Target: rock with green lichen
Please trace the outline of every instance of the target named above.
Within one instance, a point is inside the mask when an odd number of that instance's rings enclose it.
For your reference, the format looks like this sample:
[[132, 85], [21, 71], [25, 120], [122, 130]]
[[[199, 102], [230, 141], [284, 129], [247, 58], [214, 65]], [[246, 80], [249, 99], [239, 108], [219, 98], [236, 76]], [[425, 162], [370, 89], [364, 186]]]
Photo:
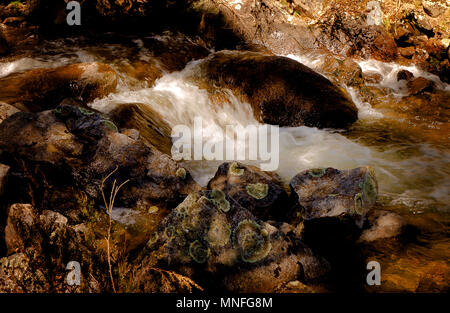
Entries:
[[[24, 181], [18, 185], [28, 186], [26, 177], [34, 173], [35, 166], [40, 168], [32, 179], [43, 181], [54, 187], [50, 201], [45, 209], [63, 211], [69, 208], [76, 209], [75, 197], [73, 197], [74, 186], [78, 186], [90, 199], [102, 201], [100, 190], [101, 180], [117, 168], [110, 181], [122, 182], [129, 180], [116, 199], [117, 204], [126, 207], [147, 208], [155, 204], [162, 202], [172, 206], [180, 201], [192, 191], [200, 190], [200, 186], [194, 181], [189, 173], [171, 158], [139, 139], [134, 139], [117, 131], [116, 127], [101, 114], [69, 104], [63, 103], [54, 110], [36, 113], [19, 112], [8, 118], [0, 124], [0, 148], [3, 152], [3, 156], [9, 156], [7, 165], [15, 172], [23, 173]], [[21, 193], [28, 194], [29, 190], [24, 187]], [[20, 162], [13, 162], [14, 159], [20, 159]], [[41, 188], [33, 184], [32, 188]], [[112, 186], [105, 186], [107, 191]]]
[[[219, 190], [209, 190], [192, 193], [162, 221], [136, 262], [142, 268], [158, 267], [188, 276], [205, 288], [210, 287], [217, 288], [217, 283], [222, 282], [221, 288], [231, 291], [252, 291], [267, 292], [272, 291], [280, 284], [295, 279], [307, 280], [323, 275], [329, 267], [324, 260], [315, 256], [300, 240], [288, 224], [279, 227], [261, 221], [235, 201]], [[228, 203], [225, 211], [223, 203]]]
[[331, 168], [307, 170], [296, 175], [291, 181], [292, 197], [297, 205], [295, 209], [293, 218], [297, 219], [300, 217], [306, 220], [311, 220], [329, 217], [349, 217], [353, 219], [361, 226], [365, 216], [370, 209], [375, 204], [378, 193], [378, 185], [373, 168], [369, 167], [360, 167], [350, 170], [339, 170]]
[[236, 162], [224, 163], [220, 165], [215, 175], [208, 183], [208, 189], [215, 189], [221, 191], [239, 203], [252, 212], [255, 216], [264, 220], [270, 219], [281, 220], [285, 217], [288, 204], [288, 196], [280, 177], [276, 173], [262, 171], [256, 167]]

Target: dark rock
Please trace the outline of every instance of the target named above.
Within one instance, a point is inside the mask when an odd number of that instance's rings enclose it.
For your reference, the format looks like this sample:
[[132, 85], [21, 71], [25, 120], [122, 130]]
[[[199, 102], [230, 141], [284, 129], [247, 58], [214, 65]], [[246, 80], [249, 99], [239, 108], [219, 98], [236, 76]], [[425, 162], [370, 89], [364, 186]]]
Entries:
[[399, 48], [399, 51], [400, 55], [404, 57], [409, 59], [413, 57], [415, 53], [415, 47], [411, 46], [409, 47]]
[[10, 50], [9, 46], [6, 40], [3, 36], [0, 30], [0, 56], [3, 56], [8, 54]]
[[221, 190], [228, 196], [250, 211], [254, 215], [258, 218], [265, 220], [273, 219], [278, 220], [285, 218], [288, 204], [288, 196], [283, 186], [281, 179], [277, 174], [270, 172], [264, 172], [256, 167], [235, 162], [231, 163], [225, 163], [221, 165], [215, 175], [209, 182], [207, 188], [211, 190]]
[[378, 193], [378, 186], [373, 169], [370, 167], [360, 167], [350, 170], [339, 170], [331, 168], [312, 169], [299, 173], [292, 179], [290, 184], [292, 191], [292, 195], [297, 199], [298, 207], [294, 213], [293, 219], [304, 218], [306, 221], [327, 218], [340, 218], [347, 217], [356, 221], [361, 227], [365, 216], [371, 207], [375, 204]]
[[434, 82], [431, 81], [423, 77], [419, 77], [409, 82], [408, 82], [407, 86], [409, 91], [411, 95], [416, 95], [421, 93], [425, 91], [432, 91], [435, 85]]
[[406, 70], [400, 70], [397, 74], [397, 81], [404, 80], [409, 81], [414, 78], [414, 74]]
[[357, 120], [357, 108], [346, 94], [324, 77], [298, 62], [288, 58], [276, 56], [267, 56], [259, 53], [241, 52], [220, 52], [212, 55], [201, 65], [205, 75], [213, 84], [232, 89], [243, 97], [252, 105], [255, 117], [265, 123], [283, 126], [298, 126], [303, 125], [323, 128], [328, 127], [338, 128], [347, 126]]
[[171, 128], [163, 119], [160, 114], [152, 109], [148, 104], [134, 103], [128, 104], [121, 104], [109, 114], [112, 120], [120, 128], [129, 128], [138, 130], [141, 139], [147, 144], [155, 147], [162, 152], [170, 155], [172, 146], [171, 133]]
[[271, 292], [280, 284], [297, 279], [304, 281], [320, 277], [328, 271], [329, 267], [324, 260], [315, 256], [299, 239], [288, 225], [278, 228], [254, 218], [251, 213], [220, 191], [214, 190], [190, 194], [167, 218], [163, 220], [147, 245], [148, 252], [143, 253], [142, 260], [138, 262], [141, 267], [157, 266], [161, 268], [174, 270], [195, 280], [205, 287], [238, 292]]
[[[199, 185], [195, 183], [188, 172], [182, 168], [168, 156], [153, 148], [147, 146], [140, 140], [134, 140], [127, 136], [117, 132], [117, 128], [114, 124], [97, 113], [74, 106], [63, 105], [52, 111], [47, 111], [36, 114], [32, 113], [18, 113], [5, 120], [0, 126], [0, 147], [5, 153], [22, 159], [30, 166], [41, 165], [39, 173], [43, 173], [46, 181], [51, 181], [50, 185], [57, 189], [66, 186], [80, 186], [93, 199], [101, 200], [100, 188], [101, 180], [116, 168], [119, 168], [113, 178], [121, 182], [130, 179], [130, 181], [122, 190], [117, 200], [128, 207], [133, 207], [137, 206], [146, 209], [155, 202], [161, 202], [165, 205], [169, 205], [172, 201], [179, 203], [188, 193], [200, 189]], [[182, 170], [185, 175], [178, 175]], [[60, 204], [56, 207], [67, 207]], [[42, 176], [37, 177], [42, 180]]]
[[112, 68], [107, 65], [100, 63], [81, 63], [61, 67], [53, 69], [40, 69], [27, 71], [23, 73], [16, 73], [0, 79], [0, 88], [2, 92], [0, 96], [0, 100], [8, 103], [24, 111], [31, 111], [33, 112], [42, 111], [56, 107], [64, 98], [76, 98], [86, 103], [95, 99], [103, 97], [115, 90], [117, 83], [117, 75]]

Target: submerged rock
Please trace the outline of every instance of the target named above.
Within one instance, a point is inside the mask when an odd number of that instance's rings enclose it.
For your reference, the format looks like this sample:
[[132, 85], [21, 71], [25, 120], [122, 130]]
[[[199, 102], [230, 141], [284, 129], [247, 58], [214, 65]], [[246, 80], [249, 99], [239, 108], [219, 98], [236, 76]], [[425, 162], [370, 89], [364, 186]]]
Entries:
[[359, 241], [369, 242], [381, 239], [385, 239], [395, 237], [401, 234], [406, 224], [403, 218], [399, 215], [393, 212], [383, 211], [374, 211], [374, 212], [368, 216], [368, 221], [371, 227], [363, 232], [360, 237]]
[[361, 167], [350, 170], [339, 170], [331, 168], [323, 168], [307, 170], [298, 174], [291, 180], [290, 185], [292, 190], [292, 194], [297, 201], [298, 206], [294, 213], [294, 218], [303, 218], [307, 221], [331, 217], [336, 218], [349, 217], [355, 220], [361, 227], [365, 216], [370, 208], [375, 204], [378, 193], [378, 185], [374, 171], [371, 167]]
[[252, 105], [255, 117], [262, 122], [282, 126], [298, 126], [303, 125], [322, 128], [329, 127], [336, 128], [345, 127], [357, 120], [358, 109], [344, 92], [332, 84], [329, 80], [305, 66], [289, 58], [276, 56], [269, 56], [258, 53], [244, 52], [220, 52], [212, 55], [201, 65], [204, 73], [211, 82], [225, 88], [230, 88]]
[[74, 64], [51, 69], [41, 69], [31, 70], [21, 73], [16, 73], [0, 79], [0, 89], [2, 92], [0, 95], [0, 100], [10, 104], [23, 111], [27, 111], [36, 112], [54, 108], [65, 98], [75, 98], [80, 100], [84, 103], [103, 97], [115, 90], [117, 83], [117, 75], [113, 69], [105, 64], [95, 62], [93, 63], [86, 63]]
[[141, 268], [152, 266], [175, 270], [200, 282], [201, 286], [243, 292], [271, 292], [280, 284], [297, 279], [304, 281], [322, 276], [328, 269], [328, 264], [322, 259], [313, 255], [310, 249], [304, 245], [289, 227], [278, 228], [255, 218], [252, 214], [219, 190], [192, 193], [162, 222], [147, 244], [147, 251], [142, 254], [142, 261], [138, 262]]
[[278, 220], [282, 220], [286, 215], [288, 203], [288, 197], [280, 177], [276, 174], [271, 172], [264, 172], [256, 167], [242, 164], [237, 162], [231, 163], [223, 163], [218, 169], [215, 175], [208, 183], [208, 189], [222, 190], [228, 196], [250, 211], [255, 216], [263, 220], [273, 219]]
[[[134, 140], [128, 136], [117, 132], [117, 127], [98, 113], [70, 105], [62, 105], [55, 110], [36, 113], [17, 113], [0, 124], [0, 148], [9, 155], [21, 158], [29, 168], [39, 167], [35, 179], [44, 180], [53, 188], [55, 198], [58, 194], [58, 189], [63, 197], [68, 191], [63, 186], [80, 188], [94, 199], [101, 200], [100, 188], [101, 180], [116, 168], [119, 168], [112, 178], [120, 182], [131, 180], [122, 190], [118, 198], [127, 208], [136, 206], [146, 209], [154, 202], [161, 202], [168, 205], [174, 200], [176, 204], [192, 191], [199, 190], [200, 186], [194, 181], [187, 171], [185, 177], [179, 177], [176, 173], [181, 167], [168, 156], [138, 140]], [[13, 166], [27, 177], [34, 174], [29, 171], [24, 171], [23, 166], [10, 161]], [[69, 206], [52, 199], [58, 210]], [[38, 190], [43, 186], [33, 186]], [[49, 191], [44, 189], [44, 193]]]

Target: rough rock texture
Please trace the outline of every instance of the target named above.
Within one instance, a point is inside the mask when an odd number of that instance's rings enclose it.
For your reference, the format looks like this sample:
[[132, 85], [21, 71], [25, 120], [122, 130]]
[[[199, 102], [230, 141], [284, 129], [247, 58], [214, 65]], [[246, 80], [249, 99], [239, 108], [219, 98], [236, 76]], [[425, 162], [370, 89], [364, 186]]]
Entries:
[[347, 217], [353, 218], [361, 227], [364, 217], [370, 208], [375, 204], [378, 193], [378, 186], [374, 171], [371, 167], [361, 167], [350, 170], [339, 170], [331, 168], [323, 168], [307, 170], [298, 174], [291, 180], [290, 184], [294, 198], [297, 198], [298, 206], [294, 214], [294, 218], [302, 217], [306, 220], [312, 220], [330, 217], [336, 218]]
[[[117, 132], [117, 127], [111, 122], [95, 112], [68, 105], [61, 105], [56, 110], [37, 113], [18, 113], [5, 120], [0, 126], [0, 147], [5, 153], [22, 159], [25, 162], [13, 165], [28, 178], [43, 181], [45, 186], [34, 186], [36, 193], [43, 187], [43, 197], [58, 207], [66, 208], [69, 204], [59, 203], [57, 198], [65, 198], [68, 192], [63, 186], [80, 188], [94, 199], [100, 200], [100, 181], [116, 168], [119, 168], [112, 178], [121, 183], [129, 178], [130, 182], [123, 188], [118, 198], [123, 200], [123, 205], [147, 208], [154, 202], [169, 204], [173, 201], [178, 204], [187, 194], [200, 188], [192, 179], [189, 173], [181, 167], [167, 155], [163, 154], [156, 149], [146, 146], [141, 140], [134, 140], [128, 136]], [[179, 175], [182, 170], [185, 175]], [[69, 202], [74, 200], [67, 197]]]
[[117, 75], [112, 68], [107, 65], [100, 63], [81, 63], [61, 67], [53, 69], [39, 69], [27, 71], [23, 73], [16, 73], [0, 79], [0, 89], [2, 92], [0, 95], [0, 100], [8, 103], [18, 108], [23, 111], [31, 111], [33, 112], [42, 111], [56, 107], [64, 98], [75, 98], [80, 100], [85, 103], [105, 96], [116, 89], [117, 81]]
[[147, 244], [147, 251], [143, 253], [139, 268], [157, 266], [164, 269], [173, 269], [200, 282], [202, 286], [224, 290], [246, 292], [271, 292], [279, 285], [298, 278], [303, 281], [319, 277], [328, 271], [328, 265], [324, 260], [313, 255], [310, 249], [305, 246], [294, 233], [289, 225], [285, 224], [277, 227], [256, 219], [251, 213], [219, 190], [191, 193], [167, 218], [163, 220], [155, 233]]
[[171, 128], [163, 119], [160, 114], [152, 109], [148, 104], [134, 103], [124, 104], [120, 105], [115, 109], [109, 115], [116, 125], [120, 128], [124, 128], [135, 129], [139, 131], [140, 138], [147, 144], [154, 146], [160, 151], [167, 154], [171, 153], [172, 142], [171, 137]]
[[281, 220], [286, 217], [286, 213], [288, 210], [288, 197], [280, 177], [276, 174], [271, 172], [264, 172], [256, 167], [242, 164], [237, 162], [221, 164], [215, 175], [209, 182], [207, 188], [211, 190], [220, 190], [248, 210], [259, 219], [266, 220], [272, 219]]
[[345, 127], [357, 120], [357, 108], [346, 94], [332, 84], [329, 80], [300, 63], [288, 58], [276, 56], [269, 56], [258, 53], [242, 52], [221, 52], [212, 55], [202, 64], [202, 68], [207, 78], [212, 82], [221, 86], [229, 88], [240, 94], [252, 105], [255, 117], [265, 123], [283, 126], [298, 126], [302, 125], [318, 127]]
[[423, 77], [419, 77], [417, 78], [412, 80], [407, 83], [407, 86], [409, 91], [411, 95], [416, 95], [421, 93], [425, 91], [429, 91], [433, 90], [434, 86], [433, 82]]

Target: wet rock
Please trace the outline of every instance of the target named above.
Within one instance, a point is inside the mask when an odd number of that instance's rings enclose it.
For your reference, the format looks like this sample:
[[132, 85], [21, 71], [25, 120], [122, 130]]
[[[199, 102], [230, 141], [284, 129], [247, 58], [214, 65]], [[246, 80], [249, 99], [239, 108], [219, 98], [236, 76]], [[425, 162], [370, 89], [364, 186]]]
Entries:
[[[109, 120], [97, 113], [74, 106], [62, 105], [55, 110], [38, 113], [18, 113], [5, 120], [0, 126], [0, 146], [5, 153], [22, 159], [30, 167], [41, 166], [37, 179], [42, 180], [44, 175], [46, 181], [57, 190], [62, 190], [62, 197], [66, 192], [63, 186], [80, 186], [93, 199], [101, 200], [100, 187], [102, 180], [117, 167], [119, 169], [112, 179], [122, 182], [129, 179], [129, 183], [123, 188], [117, 200], [128, 207], [148, 207], [156, 200], [168, 205], [174, 200], [176, 204], [191, 192], [200, 189], [186, 170], [186, 174], [182, 178], [176, 173], [181, 167], [168, 156], [138, 140], [134, 140], [126, 135], [117, 132], [117, 127]], [[20, 164], [15, 164], [18, 171], [23, 172], [24, 170]], [[70, 206], [59, 203], [56, 210]], [[25, 171], [26, 177], [33, 174]]]
[[434, 87], [435, 83], [423, 77], [419, 77], [415, 79], [408, 82], [407, 86], [409, 91], [411, 95], [416, 95], [421, 93], [425, 91], [432, 91]]
[[[203, 286], [223, 290], [246, 292], [271, 292], [280, 284], [297, 279], [304, 281], [320, 277], [328, 271], [328, 265], [324, 260], [315, 256], [311, 252], [288, 227], [276, 227], [256, 219], [251, 213], [220, 191], [213, 190], [190, 194], [167, 218], [163, 220], [155, 233], [147, 244], [147, 252], [142, 253], [142, 261], [137, 262], [144, 267], [153, 266], [173, 270], [192, 278]], [[289, 229], [285, 234], [281, 229]]]
[[413, 79], [414, 78], [414, 74], [409, 71], [405, 70], [400, 70], [397, 74], [397, 81], [404, 80], [409, 81]]
[[283, 186], [281, 179], [277, 174], [270, 172], [264, 172], [256, 167], [242, 164], [237, 162], [221, 164], [215, 175], [209, 182], [207, 188], [211, 190], [221, 190], [228, 196], [250, 211], [254, 215], [258, 218], [265, 220], [273, 219], [277, 220], [281, 220], [285, 217], [288, 204], [288, 196]]
[[369, 242], [382, 239], [392, 238], [397, 236], [401, 234], [406, 224], [403, 218], [399, 215], [395, 213], [386, 211], [381, 211], [377, 210], [368, 216], [368, 221], [371, 227], [363, 232], [360, 237], [359, 241]]
[[170, 154], [172, 145], [171, 136], [171, 127], [165, 122], [160, 114], [151, 108], [148, 104], [136, 103], [131, 103], [129, 104], [124, 104], [120, 105], [109, 114], [110, 117], [119, 128], [129, 128], [138, 130], [141, 139], [147, 144], [154, 146], [163, 153]]
[[409, 47], [399, 48], [399, 51], [400, 55], [404, 57], [409, 59], [413, 57], [415, 53], [415, 47], [411, 47], [413, 46]]
[[8, 117], [16, 113], [20, 111], [16, 108], [4, 102], [0, 102], [0, 123]]
[[383, 79], [382, 75], [376, 72], [367, 72], [363, 74], [363, 75], [364, 82], [371, 84], [376, 84], [380, 83]]
[[321, 75], [316, 73], [307, 67], [289, 58], [245, 52], [222, 52], [211, 55], [202, 65], [203, 72], [211, 82], [220, 86], [233, 89], [251, 104], [256, 118], [265, 123], [283, 126], [298, 126], [303, 125], [323, 128], [328, 127], [336, 128], [345, 127], [357, 120], [357, 108], [346, 94]]
[[10, 167], [6, 165], [0, 163], [0, 198], [3, 194], [4, 190], [6, 184], [7, 178], [8, 173], [10, 169]]
[[23, 111], [37, 112], [56, 107], [64, 98], [75, 98], [80, 100], [84, 103], [103, 97], [115, 90], [117, 83], [117, 75], [112, 68], [107, 65], [100, 63], [79, 63], [52, 69], [39, 69], [27, 71], [23, 73], [16, 73], [0, 79], [0, 88], [2, 92], [0, 96], [0, 100], [13, 105]]
[[361, 228], [365, 216], [371, 207], [375, 204], [378, 193], [378, 186], [374, 171], [371, 167], [360, 167], [350, 170], [339, 170], [331, 168], [323, 168], [307, 170], [298, 174], [291, 180], [290, 185], [292, 190], [292, 194], [298, 203], [298, 207], [294, 212], [294, 219], [314, 220], [326, 218], [349, 218], [355, 220]]

